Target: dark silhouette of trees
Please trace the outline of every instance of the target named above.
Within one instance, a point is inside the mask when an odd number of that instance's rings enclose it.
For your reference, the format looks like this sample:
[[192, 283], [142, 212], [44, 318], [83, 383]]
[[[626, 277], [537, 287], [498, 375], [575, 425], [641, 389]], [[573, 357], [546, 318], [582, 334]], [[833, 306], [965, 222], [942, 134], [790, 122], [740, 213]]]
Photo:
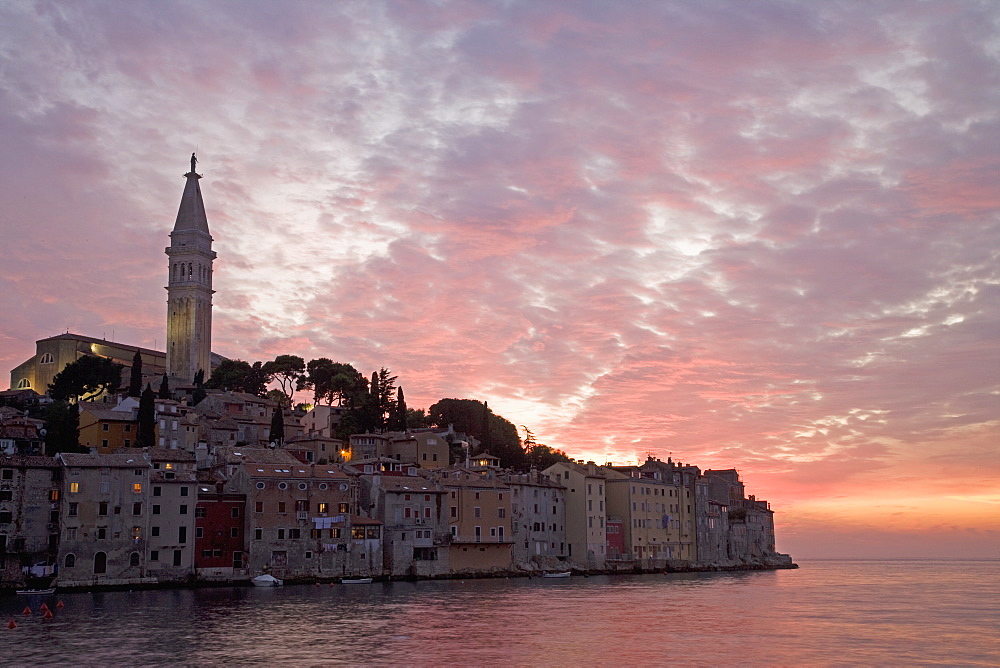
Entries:
[[148, 383], [146, 389], [141, 393], [138, 410], [138, 424], [137, 447], [151, 447], [155, 445], [156, 441], [156, 437], [155, 394]]
[[334, 362], [327, 358], [319, 358], [310, 361], [307, 365], [307, 372], [300, 389], [311, 389], [314, 394], [314, 403], [331, 406], [336, 400], [337, 406], [359, 407], [368, 391], [368, 383], [362, 375], [350, 364]]
[[472, 436], [480, 442], [480, 447], [470, 454], [479, 454], [489, 448], [489, 453], [501, 458], [501, 466], [522, 469], [526, 464], [525, 453], [521, 447], [520, 440], [516, 427], [509, 421], [492, 413], [486, 404], [477, 400], [448, 398], [440, 400], [428, 409], [428, 416], [431, 423], [439, 427], [446, 427], [451, 423], [455, 430]]
[[407, 428], [407, 408], [402, 387], [397, 387], [397, 395], [395, 403], [390, 414], [388, 426], [389, 430], [394, 431], [405, 431]]
[[120, 386], [123, 366], [106, 358], [86, 355], [68, 364], [54, 378], [48, 389], [49, 396], [56, 401], [68, 401], [74, 403], [91, 399], [106, 391], [113, 394]]
[[262, 370], [273, 380], [279, 382], [280, 390], [287, 398], [285, 405], [290, 406], [294, 393], [298, 389], [305, 389], [301, 386], [307, 377], [305, 361], [301, 357], [292, 355], [279, 355], [275, 359], [264, 364]]
[[128, 391], [128, 396], [135, 397], [140, 397], [142, 389], [141, 387], [142, 377], [142, 358], [138, 349], [134, 354], [130, 371], [130, 379]]
[[169, 386], [167, 375], [164, 373], [162, 377], [157, 396], [160, 399], [168, 400], [173, 398]]
[[194, 384], [195, 388], [192, 394], [192, 405], [196, 406], [207, 396], [207, 392], [205, 390], [204, 373], [205, 373], [203, 369], [199, 369], [194, 378]]
[[206, 386], [210, 388], [248, 393], [263, 398], [266, 394], [266, 385], [270, 380], [270, 376], [264, 371], [262, 363], [258, 361], [253, 364], [240, 360], [224, 360], [213, 372]]
[[268, 441], [277, 445], [280, 447], [284, 441], [284, 429], [283, 408], [280, 404], [273, 412], [269, 432]]
[[46, 455], [52, 456], [59, 452], [87, 452], [79, 444], [79, 408], [65, 400], [54, 401], [45, 408], [42, 416], [45, 421], [46, 432], [44, 436]]

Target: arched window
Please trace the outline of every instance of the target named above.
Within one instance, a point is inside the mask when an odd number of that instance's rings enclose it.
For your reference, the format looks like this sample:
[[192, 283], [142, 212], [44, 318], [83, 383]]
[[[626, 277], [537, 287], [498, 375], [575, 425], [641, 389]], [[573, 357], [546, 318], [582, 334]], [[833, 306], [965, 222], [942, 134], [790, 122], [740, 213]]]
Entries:
[[45, 352], [39, 360], [39, 363], [44, 364], [54, 363], [55, 359], [51, 353]]
[[105, 552], [96, 552], [94, 559], [94, 574], [105, 574], [107, 571], [107, 556]]
[[17, 385], [17, 389], [27, 389], [31, 387], [30, 385], [30, 381], [28, 379], [24, 378], [19, 381]]
[[130, 556], [130, 567], [136, 567], [140, 565], [140, 556], [138, 552], [133, 552]]
[[71, 553], [66, 555], [64, 562], [64, 566], [67, 568], [71, 568], [75, 567], [76, 556]]

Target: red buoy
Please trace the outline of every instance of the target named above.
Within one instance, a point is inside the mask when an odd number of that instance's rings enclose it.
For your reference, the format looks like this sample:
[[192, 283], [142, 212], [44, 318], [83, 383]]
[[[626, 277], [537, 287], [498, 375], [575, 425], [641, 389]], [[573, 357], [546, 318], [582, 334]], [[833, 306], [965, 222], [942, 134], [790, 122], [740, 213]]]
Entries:
[[61, 609], [65, 607], [63, 601], [62, 602], [61, 600], [57, 602], [56, 607], [57, 609]]
[[331, 581], [329, 584], [330, 587], [333, 587], [334, 585], [333, 581], [332, 583]]
[[55, 616], [54, 615], [51, 611], [52, 610], [46, 610], [43, 616], [44, 619], [49, 620], [47, 619], [51, 619]]
[[16, 622], [12, 619], [11, 619], [8, 625], [8, 629], [13, 629], [17, 628], [17, 626]]
[[49, 608], [46, 603], [43, 602], [40, 607], [40, 611], [44, 612], [49, 610]]
[[26, 606], [22, 612], [23, 615], [28, 616], [32, 614], [30, 607]]

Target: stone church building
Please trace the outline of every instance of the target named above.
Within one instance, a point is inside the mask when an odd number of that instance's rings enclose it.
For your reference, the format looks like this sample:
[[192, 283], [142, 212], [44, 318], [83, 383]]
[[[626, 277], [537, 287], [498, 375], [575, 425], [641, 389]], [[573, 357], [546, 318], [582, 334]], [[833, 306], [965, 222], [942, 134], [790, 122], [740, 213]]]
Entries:
[[199, 369], [204, 370], [206, 379], [223, 358], [211, 351], [212, 295], [213, 264], [215, 257], [199, 181], [202, 177], [195, 170], [197, 160], [192, 153], [190, 171], [185, 175], [186, 181], [174, 227], [170, 235], [170, 245], [164, 250], [168, 257], [167, 310], [167, 351], [158, 351], [81, 335], [68, 332], [36, 341], [36, 354], [11, 370], [10, 389], [30, 389], [43, 395], [55, 376], [68, 364], [85, 355], [101, 356], [130, 367], [137, 349], [142, 357], [144, 375], [151, 376], [166, 373], [179, 385], [191, 383]]

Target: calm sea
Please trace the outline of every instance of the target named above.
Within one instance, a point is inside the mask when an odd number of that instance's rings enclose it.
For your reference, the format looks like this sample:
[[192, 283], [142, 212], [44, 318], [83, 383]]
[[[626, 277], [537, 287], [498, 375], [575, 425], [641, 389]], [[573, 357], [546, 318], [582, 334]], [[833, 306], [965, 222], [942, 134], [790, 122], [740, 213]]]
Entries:
[[[45, 599], [51, 607], [60, 599], [66, 605], [47, 621], [36, 611], [44, 599], [0, 599], [0, 663], [8, 666], [64, 663], [109, 665], [255, 663], [304, 664], [606, 665], [611, 664], [757, 665], [1000, 665], [1000, 561], [803, 561], [799, 570], [746, 573], [482, 580], [352, 585], [67, 594]], [[19, 628], [6, 629], [8, 619], [15, 619]], [[35, 614], [20, 615], [27, 602]]]

